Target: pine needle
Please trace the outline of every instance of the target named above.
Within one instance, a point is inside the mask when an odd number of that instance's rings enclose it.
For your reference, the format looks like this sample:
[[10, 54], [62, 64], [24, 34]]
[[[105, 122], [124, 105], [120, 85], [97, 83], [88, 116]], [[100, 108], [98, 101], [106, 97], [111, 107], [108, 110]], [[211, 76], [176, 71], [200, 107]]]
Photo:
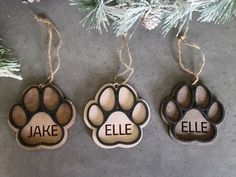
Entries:
[[[145, 1], [141, 2], [143, 3], [133, 3], [129, 6], [126, 5], [128, 4], [123, 4], [115, 7], [110, 13], [111, 14], [114, 16], [116, 16], [117, 19], [113, 24], [115, 31], [116, 35], [119, 36], [123, 34], [128, 32], [131, 28], [139, 19], [143, 17], [145, 13], [149, 10], [149, 3]], [[121, 6], [123, 7], [118, 7]]]
[[103, 0], [94, 0], [86, 1], [74, 0], [70, 0], [70, 5], [77, 6], [81, 9], [88, 10], [90, 11], [86, 16], [81, 22], [83, 25], [84, 28], [87, 23], [88, 25], [88, 30], [95, 29], [97, 29], [101, 34], [102, 32], [102, 26], [107, 32], [107, 26], [109, 26], [109, 22], [107, 16], [107, 15], [104, 9], [105, 9], [105, 2], [104, 4]]
[[20, 64], [17, 63], [17, 61], [11, 58], [10, 58], [9, 54], [10, 50], [2, 46], [0, 46], [0, 77], [9, 77], [14, 78], [20, 80], [22, 80], [22, 77], [19, 75], [15, 73], [18, 72], [20, 71]]
[[236, 0], [219, 0], [215, 2], [214, 2], [204, 9], [203, 9], [200, 17], [198, 20], [202, 22], [213, 22], [217, 24], [224, 23], [228, 21], [232, 20], [233, 16], [235, 16], [236, 14]]
[[87, 15], [82, 22], [83, 22], [83, 26], [88, 23], [88, 29], [96, 29], [102, 32], [103, 27], [107, 32], [107, 27], [109, 24], [109, 19], [111, 19], [113, 24], [114, 31], [116, 34], [118, 36], [128, 32], [138, 22], [148, 14], [151, 9], [155, 8], [159, 8], [158, 14], [161, 18], [160, 17], [161, 23], [155, 26], [162, 26], [163, 35], [166, 35], [171, 29], [176, 28], [178, 29], [177, 35], [188, 22], [192, 20], [193, 13], [197, 13], [201, 16], [197, 21], [205, 22], [224, 23], [232, 19], [236, 14], [236, 0], [91, 0], [87, 1], [77, 0], [70, 0], [70, 5], [77, 6], [81, 9], [85, 9], [89, 11]]

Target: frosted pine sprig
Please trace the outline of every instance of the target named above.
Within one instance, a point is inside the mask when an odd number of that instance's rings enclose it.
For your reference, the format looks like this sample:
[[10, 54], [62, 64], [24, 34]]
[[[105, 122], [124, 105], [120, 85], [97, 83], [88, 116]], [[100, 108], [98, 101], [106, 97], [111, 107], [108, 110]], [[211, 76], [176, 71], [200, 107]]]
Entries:
[[[101, 33], [104, 28], [107, 32], [107, 28], [111, 23], [117, 36], [121, 35], [133, 29], [141, 22], [145, 28], [150, 29], [154, 29], [158, 27], [162, 28], [164, 36], [173, 28], [177, 28], [179, 33], [184, 26], [191, 20], [194, 13], [201, 15], [198, 21], [203, 22], [224, 23], [228, 21], [233, 19], [234, 16], [236, 16], [236, 0], [69, 0], [71, 6], [78, 6], [80, 9], [89, 11], [83, 21], [83, 25], [87, 24], [89, 29], [98, 29]], [[153, 12], [150, 14], [151, 10]]]

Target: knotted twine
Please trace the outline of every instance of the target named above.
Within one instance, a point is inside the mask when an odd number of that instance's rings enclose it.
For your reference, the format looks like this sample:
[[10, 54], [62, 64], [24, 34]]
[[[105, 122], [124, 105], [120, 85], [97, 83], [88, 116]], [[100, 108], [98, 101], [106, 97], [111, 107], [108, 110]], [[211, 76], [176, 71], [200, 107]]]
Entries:
[[[44, 17], [38, 16], [36, 15], [35, 17], [36, 21], [43, 23], [46, 25], [48, 34], [48, 45], [47, 52], [48, 62], [50, 73], [50, 74], [46, 80], [41, 84], [40, 85], [40, 86], [44, 86], [48, 84], [51, 84], [54, 78], [55, 73], [56, 74], [60, 67], [60, 64], [61, 60], [59, 52], [61, 47], [61, 42], [62, 44], [60, 32], [58, 30], [53, 24], [50, 20]], [[56, 55], [57, 65], [55, 69], [53, 70], [52, 58], [51, 54], [52, 40], [52, 35], [53, 29], [56, 33], [59, 39], [59, 41], [57, 45], [56, 51]]]
[[[119, 84], [126, 84], [130, 79], [133, 74], [134, 70], [133, 66], [132, 68], [133, 61], [130, 50], [128, 44], [127, 39], [127, 35], [125, 34], [124, 33], [121, 37], [120, 48], [118, 50], [118, 54], [119, 60], [121, 63], [125, 68], [125, 70], [116, 76], [114, 77], [114, 81]], [[128, 57], [128, 62], [125, 61], [123, 57], [123, 53], [126, 49]], [[123, 75], [127, 74], [128, 72], [128, 76], [123, 82], [119, 82], [119, 80]]]
[[[199, 77], [203, 70], [206, 63], [206, 59], [204, 54], [199, 46], [193, 43], [188, 43], [186, 40], [186, 35], [188, 31], [189, 28], [187, 27], [185, 31], [182, 35], [178, 36], [177, 41], [178, 51], [177, 49], [178, 57], [178, 63], [184, 71], [188, 73], [194, 77], [192, 85], [194, 85], [199, 81]], [[184, 45], [190, 47], [199, 51], [202, 57], [202, 62], [201, 66], [198, 71], [198, 72], [191, 71], [191, 70], [185, 67], [182, 61], [182, 45]]]

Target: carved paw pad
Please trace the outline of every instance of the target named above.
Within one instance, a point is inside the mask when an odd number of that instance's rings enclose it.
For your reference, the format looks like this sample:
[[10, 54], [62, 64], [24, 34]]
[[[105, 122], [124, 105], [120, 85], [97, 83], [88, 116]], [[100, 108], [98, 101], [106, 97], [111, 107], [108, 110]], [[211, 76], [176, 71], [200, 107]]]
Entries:
[[127, 148], [132, 147], [139, 143], [142, 137], [142, 129], [148, 121], [149, 117], [149, 109], [147, 103], [143, 100], [139, 99], [135, 91], [128, 85], [120, 85], [116, 87], [112, 84], [107, 84], [100, 89], [97, 94], [95, 100], [89, 102], [86, 107], [84, 113], [84, 119], [87, 126], [93, 130], [93, 138], [96, 143], [100, 146], [104, 148], [109, 148], [120, 147]]
[[66, 141], [67, 137], [67, 130], [73, 123], [76, 115], [74, 106], [71, 101], [65, 99], [63, 95], [59, 89], [55, 86], [51, 84], [44, 87], [32, 86], [25, 91], [23, 95], [22, 99], [20, 103], [13, 106], [10, 111], [9, 118], [9, 122], [14, 131], [16, 131], [17, 141], [24, 147], [30, 149], [54, 149], [61, 146]]
[[179, 140], [184, 141], [193, 141], [208, 142], [212, 140], [216, 137], [217, 131], [216, 124], [219, 124], [222, 120], [224, 116], [224, 109], [222, 104], [218, 100], [214, 98], [209, 90], [205, 85], [199, 84], [198, 85], [184, 84], [177, 88], [173, 95], [165, 100], [162, 105], [161, 109], [161, 113], [162, 117], [166, 122], [169, 126], [169, 131], [171, 136]]

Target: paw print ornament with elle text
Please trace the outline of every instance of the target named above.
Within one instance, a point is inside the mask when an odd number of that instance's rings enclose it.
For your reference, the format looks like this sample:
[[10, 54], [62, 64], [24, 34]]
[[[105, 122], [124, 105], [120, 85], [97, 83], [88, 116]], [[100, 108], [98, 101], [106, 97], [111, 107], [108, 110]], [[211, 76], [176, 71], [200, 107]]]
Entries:
[[[47, 80], [43, 84], [35, 85], [31, 86], [24, 92], [20, 102], [12, 107], [9, 114], [9, 124], [12, 129], [16, 132], [16, 140], [20, 146], [27, 150], [54, 149], [61, 147], [66, 141], [68, 136], [68, 128], [70, 128], [74, 122], [76, 115], [75, 107], [71, 101], [65, 98], [63, 93], [61, 91], [56, 85], [52, 83], [54, 76], [60, 65], [53, 72], [52, 67], [50, 51], [50, 46], [49, 49], [49, 61], [51, 74]], [[48, 19], [42, 18], [37, 17], [37, 20], [47, 24], [49, 35], [49, 43], [51, 43], [52, 38], [52, 28], [56, 31], [59, 37], [59, 44], [57, 49], [57, 53], [58, 63], [60, 63], [59, 52], [61, 40], [60, 39], [60, 34], [58, 31]]]
[[[92, 131], [92, 136], [95, 143], [99, 146], [103, 148], [109, 149], [118, 147], [125, 148], [130, 148], [135, 146], [141, 141], [143, 134], [142, 128], [148, 123], [150, 114], [149, 108], [147, 104], [144, 100], [140, 99], [135, 91], [131, 86], [126, 83], [132, 74], [131, 61], [130, 65], [124, 64], [128, 67], [126, 71], [117, 76], [119, 77], [126, 72], [130, 72], [129, 76], [127, 80], [119, 84], [118, 83], [112, 84], [112, 83], [102, 86], [97, 93], [94, 100], [90, 101], [86, 106], [84, 112], [84, 120], [86, 124]], [[122, 39], [125, 40], [125, 38]]]
[[217, 133], [217, 129], [216, 125], [220, 123], [224, 116], [224, 109], [222, 104], [214, 97], [206, 86], [202, 84], [198, 84], [194, 85], [185, 83], [187, 84], [179, 84], [173, 92], [172, 96], [168, 97], [162, 104], [161, 115], [164, 120], [169, 126], [169, 132], [172, 137], [178, 140], [186, 142], [193, 141], [207, 142], [211, 141], [216, 137]]
[[[203, 61], [202, 66], [197, 74], [184, 67], [182, 62], [181, 55], [179, 55], [179, 63], [183, 70], [190, 74], [194, 76], [195, 79], [193, 83], [184, 83], [180, 84], [174, 89], [173, 94], [162, 102], [161, 109], [161, 118], [165, 121], [169, 128], [169, 133], [171, 137], [179, 141], [186, 142], [199, 142], [203, 143], [206, 142], [210, 142], [216, 138], [217, 134], [217, 125], [223, 120], [224, 114], [224, 108], [220, 101], [215, 98], [207, 87], [199, 81], [199, 76], [205, 64], [205, 58], [199, 47], [195, 45], [186, 43], [185, 41], [181, 41], [188, 46], [193, 47], [201, 52]], [[180, 43], [178, 45], [180, 48]]]

